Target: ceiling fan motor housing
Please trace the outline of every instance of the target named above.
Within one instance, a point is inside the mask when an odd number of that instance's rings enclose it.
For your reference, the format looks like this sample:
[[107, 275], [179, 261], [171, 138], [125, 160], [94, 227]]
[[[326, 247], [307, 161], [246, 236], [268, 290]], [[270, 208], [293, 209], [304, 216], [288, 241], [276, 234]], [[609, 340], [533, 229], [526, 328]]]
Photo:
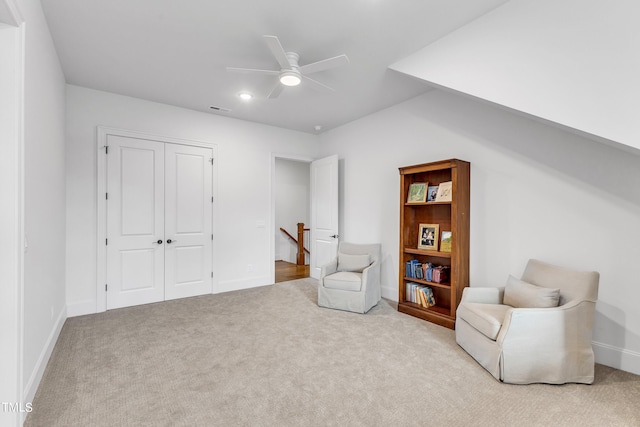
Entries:
[[290, 65], [290, 69], [282, 69], [279, 79], [282, 84], [286, 86], [296, 86], [300, 84], [301, 80], [301, 75], [298, 64], [299, 55], [294, 52], [287, 52], [286, 56]]

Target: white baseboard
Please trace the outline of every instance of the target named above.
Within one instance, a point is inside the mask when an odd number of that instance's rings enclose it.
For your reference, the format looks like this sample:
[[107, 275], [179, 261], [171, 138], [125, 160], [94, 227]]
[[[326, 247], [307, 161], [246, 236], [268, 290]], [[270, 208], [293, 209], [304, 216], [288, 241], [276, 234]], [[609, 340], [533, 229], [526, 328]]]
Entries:
[[24, 393], [23, 402], [32, 402], [43, 375], [48, 362], [59, 336], [63, 326], [67, 318], [67, 310], [64, 306], [58, 317], [43, 349], [37, 361], [36, 365], [27, 382], [24, 389]]
[[596, 362], [613, 368], [640, 375], [640, 353], [598, 342], [592, 342]]
[[88, 300], [84, 301], [71, 303], [67, 303], [67, 317], [75, 317], [89, 314], [93, 314], [97, 313], [96, 301], [92, 300]]
[[270, 276], [260, 276], [251, 278], [237, 280], [225, 281], [219, 281], [218, 283], [217, 290], [213, 293], [220, 293], [233, 291], [268, 285], [274, 284]]

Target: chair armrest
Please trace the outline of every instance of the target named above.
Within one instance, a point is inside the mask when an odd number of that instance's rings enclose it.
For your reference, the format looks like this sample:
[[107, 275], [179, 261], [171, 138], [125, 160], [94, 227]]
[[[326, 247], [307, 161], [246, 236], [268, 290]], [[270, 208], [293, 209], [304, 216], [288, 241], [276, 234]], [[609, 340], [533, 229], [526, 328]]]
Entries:
[[461, 299], [461, 303], [466, 302], [473, 303], [496, 304], [503, 304], [504, 287], [467, 287], [463, 289], [463, 294]]
[[365, 291], [369, 283], [375, 283], [380, 281], [380, 263], [376, 260], [362, 271], [362, 291]]
[[334, 273], [337, 272], [337, 265], [338, 261], [337, 257], [336, 257], [329, 262], [321, 267], [320, 277], [320, 281], [321, 280], [326, 276]]
[[588, 301], [572, 301], [562, 306], [550, 308], [514, 308], [507, 313], [496, 342], [504, 347], [517, 348], [519, 353], [539, 354], [542, 349], [546, 352], [550, 352], [555, 349], [563, 350], [567, 347], [577, 348], [582, 345], [591, 346], [594, 313], [595, 309], [595, 303]]

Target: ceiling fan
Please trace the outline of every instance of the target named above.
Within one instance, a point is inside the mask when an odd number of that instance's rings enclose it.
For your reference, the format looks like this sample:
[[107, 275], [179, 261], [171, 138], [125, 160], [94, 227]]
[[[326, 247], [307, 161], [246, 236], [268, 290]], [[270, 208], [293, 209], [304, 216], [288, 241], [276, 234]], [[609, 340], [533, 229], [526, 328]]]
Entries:
[[296, 52], [285, 52], [277, 36], [265, 35], [263, 37], [271, 51], [281, 68], [280, 70], [268, 70], [226, 67], [227, 71], [231, 72], [250, 73], [279, 76], [279, 81], [269, 93], [268, 98], [275, 98], [281, 93], [285, 86], [297, 86], [303, 81], [316, 89], [333, 91], [334, 89], [307, 76], [309, 74], [315, 73], [348, 64], [349, 62], [348, 58], [345, 54], [301, 66], [298, 64], [299, 56]]

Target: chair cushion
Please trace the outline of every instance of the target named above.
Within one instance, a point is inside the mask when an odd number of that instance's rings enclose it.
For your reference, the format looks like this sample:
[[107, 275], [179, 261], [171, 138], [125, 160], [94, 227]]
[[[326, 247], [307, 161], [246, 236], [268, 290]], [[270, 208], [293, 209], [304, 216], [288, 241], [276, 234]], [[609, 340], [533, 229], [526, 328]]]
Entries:
[[343, 290], [350, 291], [354, 291], [359, 292], [361, 289], [362, 273], [354, 272], [339, 272], [326, 276], [323, 280], [323, 286], [326, 288]]
[[506, 313], [513, 308], [507, 305], [500, 304], [468, 303], [460, 303], [457, 312], [457, 316], [466, 322], [487, 337], [495, 341], [503, 323]]
[[549, 308], [558, 306], [560, 294], [558, 288], [548, 288], [534, 285], [515, 278], [513, 276], [509, 276], [507, 283], [505, 287], [503, 303], [518, 308]]
[[355, 255], [342, 253], [338, 252], [338, 262], [337, 271], [348, 272], [361, 272], [370, 265], [370, 254]]

